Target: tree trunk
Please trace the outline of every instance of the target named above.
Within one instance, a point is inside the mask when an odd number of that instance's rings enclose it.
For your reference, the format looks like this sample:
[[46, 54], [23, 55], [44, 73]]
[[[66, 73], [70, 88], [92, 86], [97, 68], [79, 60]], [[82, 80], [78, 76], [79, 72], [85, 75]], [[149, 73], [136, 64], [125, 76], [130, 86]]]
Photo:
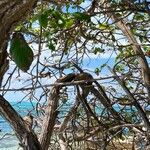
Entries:
[[20, 143], [24, 150], [41, 150], [41, 147], [39, 142], [38, 141], [37, 137], [33, 131], [26, 126], [26, 124], [22, 118], [5, 99], [0, 95], [0, 110], [1, 114], [10, 124], [16, 133], [17, 136], [20, 142]]
[[[37, 0], [24, 0], [20, 1], [16, 0], [10, 1], [12, 0], [2, 0], [4, 1], [0, 1], [0, 48], [0, 87], [2, 84], [2, 80], [4, 75], [8, 68], [8, 64], [7, 55], [8, 57], [7, 51], [6, 51], [9, 39], [9, 37], [13, 29], [14, 29], [18, 22], [25, 18], [29, 12], [33, 10], [33, 8], [37, 2]], [[32, 130], [28, 130], [25, 125], [25, 123], [21, 117], [12, 107], [1, 95], [0, 98], [0, 112], [3, 117], [9, 122], [16, 133], [17, 136], [24, 150], [41, 150], [41, 147], [36, 136]]]
[[68, 150], [68, 144], [64, 136], [65, 131], [67, 128], [69, 122], [74, 115], [75, 115], [78, 108], [80, 104], [78, 96], [77, 96], [76, 100], [74, 104], [70, 109], [68, 113], [66, 115], [62, 123], [61, 124], [58, 132], [60, 133], [58, 135], [59, 139], [60, 149], [63, 150]]
[[58, 107], [59, 97], [59, 93], [60, 87], [58, 86], [54, 86], [51, 90], [50, 95], [47, 106], [46, 111], [45, 117], [43, 121], [42, 131], [41, 132], [40, 137], [39, 141], [40, 139], [41, 146], [43, 149], [44, 150], [48, 150], [51, 138], [55, 123], [58, 113], [57, 109]]
[[148, 94], [148, 102], [150, 105], [150, 69], [147, 61], [141, 47], [137, 41], [137, 40], [134, 36], [129, 28], [123, 20], [118, 21], [114, 15], [112, 18], [116, 23], [116, 24], [118, 27], [124, 34], [127, 38], [129, 42], [132, 46], [132, 47], [134, 51], [136, 55], [137, 53], [138, 59], [138, 61], [142, 72], [142, 76], [144, 84]]
[[[148, 98], [148, 102], [150, 105], [150, 69], [148, 63], [142, 50], [142, 48], [138, 42], [136, 38], [131, 31], [131, 27], [128, 26], [124, 20], [124, 19], [119, 18], [114, 14], [107, 13], [108, 16], [113, 20], [115, 24], [122, 32], [126, 37], [131, 45], [133, 50], [134, 50], [134, 52], [137, 56], [140, 68], [141, 68], [143, 81], [146, 89], [147, 90]], [[106, 0], [104, 0], [104, 4], [107, 12], [107, 7], [110, 8], [109, 2], [108, 4]], [[109, 10], [108, 11], [109, 13]]]
[[35, 5], [37, 1], [38, 0], [24, 0], [20, 1], [16, 0], [10, 1], [12, 0], [2, 0], [4, 1], [0, 1], [0, 35], [0, 85], [1, 87], [3, 77], [8, 68], [7, 51], [6, 52], [7, 46], [9, 39], [10, 34], [19, 21], [26, 18], [24, 17], [32, 10]]

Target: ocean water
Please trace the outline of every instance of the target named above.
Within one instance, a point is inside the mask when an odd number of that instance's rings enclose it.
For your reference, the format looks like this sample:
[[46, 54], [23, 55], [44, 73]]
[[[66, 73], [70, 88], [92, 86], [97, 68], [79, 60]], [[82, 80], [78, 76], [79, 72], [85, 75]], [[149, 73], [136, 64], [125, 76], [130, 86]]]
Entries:
[[21, 147], [20, 148], [18, 144], [19, 144], [18, 138], [17, 140], [16, 136], [12, 133], [8, 133], [10, 134], [6, 133], [0, 133], [0, 150], [22, 150]]
[[[8, 123], [1, 117], [0, 118], [0, 131], [1, 129], [0, 136], [0, 150], [22, 150], [20, 146], [19, 148], [19, 142], [14, 133], [14, 132]], [[22, 116], [28, 115], [27, 114], [29, 110], [33, 110], [31, 113], [34, 114], [35, 112], [33, 109], [35, 105], [35, 103], [25, 102], [18, 103], [14, 102], [11, 102], [12, 105], [18, 113]], [[68, 109], [71, 104], [72, 103], [69, 103], [65, 104], [62, 108], [61, 106], [60, 110], [65, 113]], [[115, 105], [113, 106], [116, 111], [120, 111], [121, 108], [117, 105]], [[101, 112], [103, 108], [101, 110], [100, 108], [96, 110], [96, 112], [101, 114]], [[125, 112], [130, 112], [131, 114], [131, 109], [126, 108]], [[134, 111], [136, 112], [136, 110], [134, 107]], [[64, 116], [64, 114], [61, 115]], [[137, 118], [134, 119], [137, 120]]]
[[[19, 142], [15, 135], [13, 130], [9, 124], [9, 123], [4, 120], [3, 117], [0, 116], [0, 150], [22, 150], [20, 146], [19, 148]], [[11, 102], [11, 104], [20, 115], [23, 116], [27, 115], [28, 111], [28, 110], [33, 109], [33, 105], [29, 102], [20, 102], [22, 103]]]
[[[23, 102], [19, 103], [15, 102], [11, 102], [11, 104], [16, 111], [22, 116], [23, 116], [27, 115], [28, 111], [33, 109], [33, 107], [35, 104], [34, 103], [32, 104], [29, 102]], [[9, 124], [4, 120], [2, 116], [0, 116], [0, 131], [5, 133], [9, 132], [8, 133], [13, 131]]]
[[[7, 120], [4, 120], [2, 116], [0, 116], [0, 150], [22, 150], [20, 146], [19, 148], [19, 142], [15, 135], [13, 130], [9, 124], [9, 123], [5, 121]], [[33, 103], [32, 104], [29, 102], [23, 102], [19, 103], [15, 102], [11, 102], [11, 104], [16, 111], [22, 116], [24, 116], [28, 114], [29, 110], [34, 110], [30, 112], [33, 114], [36, 115], [35, 113], [34, 106], [37, 104]], [[69, 103], [67, 104], [64, 105], [64, 106], [60, 108], [62, 112], [65, 112], [63, 113], [62, 114], [63, 116], [66, 111], [68, 107], [68, 105], [70, 106], [71, 104]]]

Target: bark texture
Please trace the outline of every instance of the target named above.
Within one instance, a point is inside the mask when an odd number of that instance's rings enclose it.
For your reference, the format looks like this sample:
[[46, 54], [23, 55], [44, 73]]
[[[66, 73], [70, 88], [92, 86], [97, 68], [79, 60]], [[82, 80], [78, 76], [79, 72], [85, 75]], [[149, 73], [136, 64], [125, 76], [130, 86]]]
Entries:
[[138, 43], [136, 38], [134, 36], [129, 28], [123, 20], [119, 21], [117, 19], [114, 15], [112, 18], [116, 23], [116, 24], [118, 27], [124, 34], [127, 38], [129, 42], [132, 46], [133, 50], [134, 50], [135, 54], [137, 54], [140, 67], [141, 68], [143, 81], [145, 85], [145, 87], [147, 91], [149, 100], [148, 99], [150, 105], [150, 69], [147, 61], [141, 47]]
[[33, 129], [29, 129], [26, 125], [26, 124], [22, 118], [13, 108], [6, 99], [4, 99], [0, 94], [0, 110], [1, 114], [10, 124], [16, 133], [17, 136], [20, 142], [20, 143], [24, 150], [41, 150], [41, 147], [38, 141], [37, 137], [32, 130]]
[[[2, 0], [4, 1], [0, 1], [0, 48], [0, 85], [1, 87], [3, 77], [8, 68], [7, 51], [6, 51], [9, 39], [10, 34], [14, 28], [17, 24], [19, 22], [27, 16], [27, 14], [33, 10], [33, 8], [37, 2], [37, 0], [21, 0], [23, 1], [17, 0], [12, 0], [14, 1], [6, 0]], [[4, 97], [0, 95], [0, 112], [3, 117], [9, 122], [16, 133], [17, 136], [24, 150], [41, 150], [41, 147], [36, 136], [33, 131], [26, 128], [25, 123], [23, 120], [7, 101], [7, 100], [3, 98]]]
[[30, 12], [34, 9], [33, 8], [37, 2], [37, 0], [21, 0], [23, 1], [15, 0], [12, 1], [8, 0], [2, 0], [4, 1], [0, 1], [0, 35], [0, 87], [2, 83], [3, 75], [4, 75], [8, 68], [7, 51], [6, 51], [9, 38], [10, 34], [14, 28], [17, 24], [19, 22], [23, 19], [25, 19], [25, 16]]
[[58, 107], [59, 97], [59, 88], [60, 90], [59, 86], [55, 86], [51, 89], [50, 96], [48, 102], [48, 103], [45, 116], [43, 123], [42, 129], [40, 137], [39, 141], [40, 139], [41, 146], [43, 150], [48, 150], [51, 138], [55, 123], [56, 118], [58, 114], [57, 107]]

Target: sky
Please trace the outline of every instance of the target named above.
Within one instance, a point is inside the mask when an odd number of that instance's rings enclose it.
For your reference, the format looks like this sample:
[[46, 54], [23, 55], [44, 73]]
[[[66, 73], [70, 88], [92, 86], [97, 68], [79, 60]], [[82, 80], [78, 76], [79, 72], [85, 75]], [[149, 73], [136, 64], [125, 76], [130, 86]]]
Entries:
[[[89, 57], [85, 55], [83, 59], [82, 68], [89, 72], [96, 78], [109, 76], [111, 74], [108, 70], [107, 68], [103, 68], [101, 73], [97, 76], [94, 72], [95, 68], [100, 68], [101, 65], [106, 63], [111, 67], [113, 67], [115, 60], [116, 55], [110, 51], [106, 52], [108, 53], [102, 54], [98, 54], [96, 55], [92, 53], [89, 53], [90, 59]], [[20, 75], [19, 77], [17, 72], [13, 75], [13, 79], [11, 84], [11, 88], [18, 88], [22, 87], [22, 84], [27, 85], [31, 82], [27, 82], [27, 81], [30, 77], [31, 76], [26, 73], [23, 73], [22, 70]], [[21, 99], [28, 93], [26, 92], [8, 92], [5, 96], [6, 99], [10, 102], [20, 102]], [[51, 56], [51, 52], [49, 51], [45, 45], [43, 45], [43, 49], [45, 50], [41, 56], [40, 55], [40, 59], [44, 61], [45, 57], [47, 57]], [[11, 67], [7, 73], [4, 79], [5, 82], [7, 78], [8, 77], [15, 67], [15, 66], [14, 62], [11, 62]], [[44, 84], [49, 84], [54, 83], [56, 79], [53, 77], [48, 80], [47, 79], [43, 79], [42, 82]], [[80, 5], [84, 8], [87, 9], [91, 2], [87, 0], [82, 4]], [[30, 46], [35, 50], [37, 50], [39, 45], [33, 44]], [[41, 92], [40, 90], [37, 90], [35, 94], [38, 96], [40, 96]], [[121, 44], [127, 44], [127, 41], [123, 39], [121, 40]], [[74, 11], [74, 8], [70, 8], [69, 11], [71, 12], [78, 11], [75, 9]], [[117, 34], [114, 36], [119, 39], [123, 37]], [[36, 58], [32, 64], [32, 66], [33, 66], [37, 63]], [[28, 101], [28, 97], [25, 97], [24, 100], [25, 102]], [[55, 59], [54, 57], [53, 60], [58, 59], [55, 55]], [[93, 22], [95, 21], [97, 21], [92, 18]], [[23, 82], [19, 81], [22, 80], [23, 80]]]
[[[101, 65], [105, 63], [107, 63], [112, 67], [114, 63], [114, 57], [109, 58], [108, 56], [107, 58], [107, 55], [101, 57], [101, 56], [90, 55], [90, 58], [86, 57], [84, 59], [82, 64], [82, 68], [84, 68], [84, 70], [94, 75], [95, 79], [96, 78], [102, 77], [110, 75], [109, 71], [106, 68], [102, 69], [102, 71], [100, 75], [98, 77], [94, 72], [95, 68], [100, 68]], [[13, 76], [13, 81], [12, 79], [13, 83], [12, 81], [10, 89], [11, 88], [16, 88], [14, 89], [18, 88], [17, 89], [22, 87], [22, 82], [25, 85], [27, 85], [31, 82], [25, 82], [31, 77], [28, 74], [24, 73], [21, 71], [20, 71], [21, 73], [19, 78], [18, 75], [17, 71]], [[5, 96], [5, 98], [9, 100], [10, 101], [18, 101], [22, 99], [22, 96], [23, 98], [25, 93], [26, 95], [26, 92], [22, 93], [23, 92], [8, 92]], [[53, 77], [54, 78], [50, 78], [48, 82], [47, 78], [42, 81], [41, 83], [46, 84], [44, 85], [54, 83], [56, 79]], [[10, 69], [11, 71], [8, 71], [7, 77], [9, 76], [9, 72], [10, 72], [10, 74], [12, 70]], [[24, 82], [19, 81], [21, 80], [22, 80], [23, 78]], [[16, 81], [16, 77], [17, 79]], [[18, 79], [20, 78], [20, 80]]]
[[[85, 55], [83, 59], [82, 67], [87, 71], [88, 71], [96, 78], [110, 75], [110, 73], [107, 69], [107, 68], [102, 69], [102, 71], [98, 77], [94, 72], [95, 68], [100, 68], [101, 65], [105, 63], [106, 63], [111, 67], [113, 67], [115, 60], [116, 55], [110, 51], [106, 52], [108, 53], [102, 54], [98, 54], [96, 55], [92, 53], [89, 53], [90, 59], [89, 57]], [[18, 88], [22, 87], [22, 84], [27, 85], [31, 82], [27, 82], [27, 81], [30, 77], [31, 76], [27, 74], [22, 72], [20, 76], [19, 77], [17, 72], [16, 72], [13, 77], [11, 88]], [[4, 96], [10, 101], [19, 101], [26, 93], [27, 92], [23, 93], [21, 91], [18, 95], [18, 92], [7, 92], [9, 93]], [[46, 45], [43, 45], [43, 49], [45, 50], [41, 56], [40, 55], [40, 59], [44, 61], [45, 57], [51, 56], [51, 53], [49, 49], [48, 51]], [[9, 70], [6, 75], [6, 78], [3, 80], [5, 81], [7, 77], [8, 77], [15, 67], [15, 66], [14, 62], [11, 62], [11, 68], [9, 68]], [[90, 5], [91, 1], [90, 0], [86, 0], [85, 2], [81, 4], [82, 7], [86, 9]], [[54, 83], [55, 79], [56, 80], [53, 76], [48, 82], [47, 79], [43, 79], [42, 83], [45, 84], [50, 83]], [[34, 49], [34, 52], [37, 51], [38, 47], [39, 46], [35, 44], [31, 44], [33, 45], [29, 45]], [[127, 41], [124, 39], [120, 40], [121, 44], [127, 44]], [[69, 12], [71, 12], [78, 11], [74, 8], [71, 8], [70, 7]], [[118, 35], [120, 34], [116, 34], [115, 37], [119, 39], [123, 37]], [[52, 60], [53, 61], [57, 60], [59, 56], [55, 56]], [[32, 66], [33, 66], [37, 63], [36, 58], [32, 64]], [[96, 21], [93, 17], [92, 20], [93, 22]], [[23, 80], [23, 82], [19, 81], [22, 80]]]

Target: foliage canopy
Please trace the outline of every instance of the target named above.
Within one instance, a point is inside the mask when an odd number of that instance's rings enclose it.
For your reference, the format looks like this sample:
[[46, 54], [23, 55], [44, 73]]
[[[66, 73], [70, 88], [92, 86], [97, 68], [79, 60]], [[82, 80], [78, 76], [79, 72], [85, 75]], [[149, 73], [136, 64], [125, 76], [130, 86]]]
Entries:
[[[144, 144], [144, 149], [150, 143], [149, 136], [144, 132], [150, 130], [149, 113], [148, 107], [150, 103], [150, 71], [149, 67], [150, 47], [150, 2], [144, 1], [105, 0], [99, 1], [95, 0], [91, 1], [86, 0], [74, 1], [59, 1], [55, 0], [54, 2], [47, 1], [39, 2], [32, 13], [26, 19], [17, 26], [13, 32], [13, 36], [18, 33], [25, 36], [19, 43], [13, 37], [11, 41], [10, 54], [13, 59], [10, 60], [10, 68], [6, 73], [3, 82], [1, 90], [3, 94], [10, 94], [14, 91], [23, 94], [22, 100], [27, 99], [34, 103], [31, 111], [37, 119], [46, 117], [48, 111], [46, 107], [53, 111], [51, 118], [53, 119], [52, 128], [55, 126], [56, 117], [61, 124], [58, 130], [58, 136], [53, 129], [52, 140], [56, 142], [56, 147], [63, 148], [57, 136], [66, 144], [66, 148], [70, 146], [75, 149], [78, 147], [77, 142], [82, 146], [91, 147], [91, 138], [95, 142], [94, 147], [100, 149], [111, 148], [116, 141], [119, 149], [119, 144], [118, 139], [127, 139], [131, 138], [135, 146], [141, 148], [141, 144]], [[58, 101], [49, 100], [57, 95]], [[18, 68], [26, 72], [26, 74], [17, 69]], [[17, 84], [19, 88], [12, 88]], [[43, 134], [45, 130], [41, 126]], [[139, 135], [143, 135], [141, 141]], [[14, 66], [13, 60], [18, 67]], [[96, 141], [103, 144], [97, 144]], [[52, 102], [52, 106], [48, 105]]]

